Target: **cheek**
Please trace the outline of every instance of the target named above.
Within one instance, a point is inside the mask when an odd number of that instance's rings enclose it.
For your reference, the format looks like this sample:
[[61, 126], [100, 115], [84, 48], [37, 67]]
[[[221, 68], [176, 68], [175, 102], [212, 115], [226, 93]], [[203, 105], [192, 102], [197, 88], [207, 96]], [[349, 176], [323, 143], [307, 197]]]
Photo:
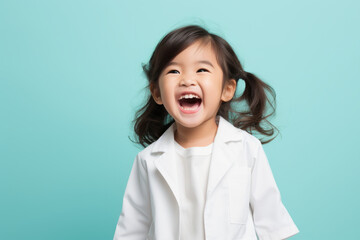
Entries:
[[217, 82], [208, 82], [203, 84], [202, 88], [205, 89], [205, 93], [210, 94], [211, 99], [212, 98], [215, 98], [216, 95], [216, 98], [220, 97], [220, 96], [222, 92], [222, 83], [215, 81]]
[[166, 82], [167, 83], [163, 82], [159, 83], [160, 88], [160, 92], [162, 100], [167, 102], [173, 98], [174, 98], [174, 89], [172, 85], [170, 83]]
[[162, 79], [160, 79], [158, 83], [161, 96], [163, 97], [165, 92], [166, 92], [166, 87], [167, 89], [166, 85], [166, 81], [165, 81]]
[[210, 83], [207, 83], [203, 84], [202, 88], [206, 90], [204, 90], [205, 95], [204, 104], [208, 106], [208, 107], [212, 107], [216, 108], [220, 104], [222, 95], [222, 84], [219, 82], [215, 82]]

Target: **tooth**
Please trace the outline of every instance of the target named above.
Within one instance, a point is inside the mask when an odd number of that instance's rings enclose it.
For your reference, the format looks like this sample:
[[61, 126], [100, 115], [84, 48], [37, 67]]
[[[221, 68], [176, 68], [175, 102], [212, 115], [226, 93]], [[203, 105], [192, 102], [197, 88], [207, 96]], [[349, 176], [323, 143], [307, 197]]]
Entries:
[[181, 96], [180, 96], [179, 100], [184, 99], [188, 99], [193, 98], [200, 99], [200, 97], [194, 94], [186, 94]]

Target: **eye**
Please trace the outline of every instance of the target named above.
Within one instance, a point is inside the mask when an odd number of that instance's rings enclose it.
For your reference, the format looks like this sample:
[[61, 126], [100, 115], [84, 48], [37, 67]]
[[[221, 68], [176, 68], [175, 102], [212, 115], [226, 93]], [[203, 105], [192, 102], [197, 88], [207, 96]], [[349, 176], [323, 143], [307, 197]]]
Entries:
[[210, 72], [206, 69], [202, 68], [197, 71], [201, 71]]
[[171, 70], [167, 73], [174, 73], [178, 72], [179, 74], [179, 71], [177, 70]]

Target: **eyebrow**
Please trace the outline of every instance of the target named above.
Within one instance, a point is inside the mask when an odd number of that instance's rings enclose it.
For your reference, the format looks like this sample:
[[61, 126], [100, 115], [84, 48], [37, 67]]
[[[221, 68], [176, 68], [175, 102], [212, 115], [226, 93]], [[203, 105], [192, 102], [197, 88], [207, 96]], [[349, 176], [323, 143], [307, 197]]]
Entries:
[[[196, 62], [197, 63], [201, 63], [211, 66], [213, 69], [214, 67], [211, 62], [210, 62], [206, 60], [201, 60]], [[171, 62], [167, 65], [169, 66], [174, 65], [182, 65], [176, 62]]]

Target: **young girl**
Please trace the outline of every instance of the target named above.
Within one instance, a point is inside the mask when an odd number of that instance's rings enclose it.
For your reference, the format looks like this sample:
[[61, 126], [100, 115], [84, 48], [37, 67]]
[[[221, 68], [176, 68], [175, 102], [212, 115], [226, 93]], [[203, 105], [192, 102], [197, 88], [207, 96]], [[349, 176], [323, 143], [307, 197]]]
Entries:
[[[135, 131], [138, 142], [147, 148], [138, 153], [133, 164], [123, 199], [122, 211], [115, 231], [114, 240], [206, 240], [257, 240], [276, 240], [285, 239], [300, 232], [282, 203], [280, 194], [262, 146], [262, 142], [250, 133], [254, 130], [270, 137], [273, 133], [273, 128], [266, 130], [260, 124], [267, 122], [265, 114], [267, 103], [271, 104], [265, 92], [269, 92], [275, 97], [272, 88], [252, 74], [244, 71], [236, 55], [230, 45], [222, 38], [196, 25], [191, 25], [176, 29], [166, 35], [157, 46], [148, 64], [143, 67], [149, 81], [149, 89], [151, 93], [145, 105], [137, 112], [135, 120]], [[236, 97], [236, 87], [239, 79], [245, 81], [245, 89], [240, 96]], [[247, 108], [240, 111], [239, 104], [244, 102]]]

